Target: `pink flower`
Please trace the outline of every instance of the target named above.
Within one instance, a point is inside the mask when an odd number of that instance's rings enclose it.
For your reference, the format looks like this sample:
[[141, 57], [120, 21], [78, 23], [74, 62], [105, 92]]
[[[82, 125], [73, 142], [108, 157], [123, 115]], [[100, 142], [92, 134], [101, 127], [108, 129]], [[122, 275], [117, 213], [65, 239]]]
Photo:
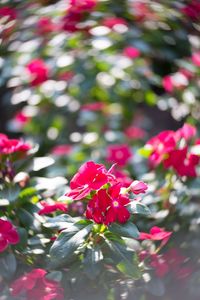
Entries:
[[107, 17], [109, 18], [105, 18], [102, 23], [102, 25], [112, 29], [116, 28], [114, 27], [118, 25], [123, 25], [128, 26], [128, 25], [125, 19], [121, 18], [113, 17]]
[[2, 252], [7, 248], [9, 244], [13, 244], [14, 245], [18, 243], [19, 241], [19, 236], [16, 230], [12, 224], [11, 222], [1, 219], [0, 220], [0, 252]]
[[56, 211], [60, 211], [67, 212], [68, 208], [67, 209], [67, 204], [60, 202], [55, 202], [52, 204], [50, 204], [44, 201], [40, 201], [40, 204], [44, 207], [38, 211], [39, 216], [40, 215], [43, 215], [52, 213]]
[[31, 61], [26, 67], [31, 76], [31, 85], [33, 86], [37, 86], [44, 82], [48, 79], [48, 73], [49, 71], [46, 65], [42, 59], [35, 59]]
[[144, 130], [138, 127], [134, 126], [130, 126], [126, 128], [124, 133], [125, 133], [126, 136], [131, 139], [143, 139], [145, 137], [146, 133]]
[[195, 66], [200, 67], [200, 50], [199, 52], [193, 53], [192, 57], [192, 61]]
[[108, 162], [112, 163], [116, 163], [120, 166], [123, 166], [127, 164], [130, 159], [133, 155], [131, 149], [125, 144], [115, 144], [107, 147], [107, 156], [106, 158]]
[[127, 188], [131, 185], [132, 181], [132, 180], [129, 176], [129, 174], [124, 171], [114, 168], [112, 173], [114, 173], [112, 174], [116, 177], [117, 181], [117, 182], [121, 183], [122, 186]]
[[97, 164], [91, 161], [90, 161], [83, 164], [78, 171], [77, 174], [75, 174], [70, 183], [70, 186], [71, 190], [65, 195], [75, 200], [79, 200], [84, 198], [93, 190], [98, 190], [104, 185], [109, 182], [114, 180], [114, 176], [108, 171], [106, 170], [105, 166], [101, 164]]
[[72, 152], [72, 146], [67, 144], [62, 144], [64, 145], [58, 145], [52, 148], [54, 149], [51, 150], [51, 154], [58, 156], [63, 156], [68, 154]]
[[14, 121], [23, 126], [24, 125], [30, 120], [30, 119], [31, 118], [26, 115], [21, 111], [17, 113], [16, 114], [14, 117]]
[[43, 35], [48, 34], [52, 32], [56, 31], [57, 27], [52, 21], [51, 18], [47, 17], [41, 17], [38, 21], [37, 26], [37, 30], [40, 35]]
[[130, 186], [131, 191], [135, 194], [146, 193], [146, 191], [148, 188], [147, 184], [145, 184], [145, 183], [141, 181], [136, 180], [132, 182]]
[[130, 47], [126, 47], [123, 51], [123, 55], [131, 59], [134, 59], [140, 56], [140, 50], [137, 49], [137, 48], [129, 46]]
[[148, 145], [151, 149], [151, 153], [149, 158], [150, 164], [152, 167], [156, 167], [157, 166], [165, 159], [167, 154], [171, 151], [175, 149], [176, 145], [176, 141], [175, 132], [170, 130], [167, 130], [162, 132], [156, 136], [152, 138], [147, 142], [147, 147]]
[[90, 200], [87, 206], [86, 215], [87, 218], [90, 219], [99, 224], [103, 224], [108, 225], [114, 222], [124, 223], [127, 222], [130, 217], [130, 214], [126, 207], [126, 205], [130, 203], [130, 202], [129, 198], [125, 195], [120, 194], [121, 186], [121, 184], [116, 184], [108, 189], [108, 191], [104, 189], [99, 191], [98, 192], [97, 194], [93, 196], [92, 200]]
[[17, 297], [21, 295], [25, 295], [25, 299], [30, 300], [51, 300], [55, 299], [56, 300], [60, 300], [64, 299], [64, 292], [63, 288], [61, 288], [59, 283], [55, 281], [44, 278], [47, 273], [45, 270], [41, 269], [35, 269], [30, 272], [26, 274], [14, 281], [11, 285], [11, 295], [15, 297]]
[[16, 153], [16, 152], [20, 153], [24, 153], [31, 149], [30, 145], [27, 144], [20, 140], [14, 139], [9, 139], [6, 135], [2, 134], [0, 134], [0, 156], [2, 155], [6, 155]]
[[173, 232], [169, 232], [165, 231], [162, 229], [156, 226], [155, 226], [150, 229], [150, 233], [147, 233], [141, 232], [139, 238], [141, 240], [145, 240], [148, 239], [146, 240], [160, 241], [162, 240], [166, 243], [169, 239], [172, 233]]
[[104, 109], [106, 105], [105, 103], [101, 102], [95, 102], [91, 103], [85, 104], [81, 106], [81, 110], [90, 111], [100, 111]]
[[187, 141], [191, 139], [197, 134], [197, 130], [196, 127], [193, 126], [189, 124], [185, 123], [183, 126], [183, 127], [176, 131], [176, 135], [178, 140], [182, 138], [183, 138]]

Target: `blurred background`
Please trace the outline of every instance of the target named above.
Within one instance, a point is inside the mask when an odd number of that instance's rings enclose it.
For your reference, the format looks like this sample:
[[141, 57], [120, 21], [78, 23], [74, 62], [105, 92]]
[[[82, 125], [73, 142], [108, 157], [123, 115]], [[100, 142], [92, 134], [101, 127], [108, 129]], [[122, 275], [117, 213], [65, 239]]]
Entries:
[[[38, 146], [37, 156], [48, 158], [44, 163], [47, 169], [39, 168], [39, 176], [54, 178], [59, 175], [64, 180], [54, 194], [54, 198], [61, 196], [66, 189], [66, 184], [82, 163], [88, 160], [104, 163], [109, 167], [117, 160], [120, 166], [120, 158], [126, 176], [119, 167], [120, 176], [144, 179], [153, 186], [145, 202], [150, 205], [154, 214], [149, 222], [176, 232], [176, 236], [172, 240], [169, 252], [165, 259], [170, 261], [172, 276], [167, 278], [169, 272], [157, 272], [156, 283], [147, 288], [147, 298], [136, 299], [189, 299], [199, 299], [200, 295], [199, 284], [200, 280], [199, 257], [200, 237], [199, 233], [200, 215], [199, 195], [200, 189], [199, 173], [191, 181], [181, 180], [181, 184], [163, 196], [163, 188], [168, 177], [159, 170], [152, 173], [145, 158], [138, 154], [138, 150], [153, 136], [164, 130], [176, 130], [188, 122], [200, 130], [200, 2], [196, 0], [167, 0], [163, 1], [149, 0], [33, 0], [1, 0], [0, 5], [0, 132], [14, 138], [22, 138]], [[157, 262], [155, 264], [162, 268], [163, 264]], [[163, 200], [166, 196], [171, 201], [167, 202]], [[152, 194], [159, 188], [158, 194]], [[173, 269], [174, 263], [177, 267]]]

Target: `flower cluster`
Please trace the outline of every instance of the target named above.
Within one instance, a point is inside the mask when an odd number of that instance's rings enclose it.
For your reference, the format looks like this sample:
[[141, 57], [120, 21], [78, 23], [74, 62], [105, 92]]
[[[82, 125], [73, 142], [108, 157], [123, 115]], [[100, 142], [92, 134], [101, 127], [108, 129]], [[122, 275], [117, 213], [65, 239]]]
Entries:
[[138, 181], [133, 181], [128, 188], [123, 184], [124, 183], [111, 173], [112, 169], [107, 171], [104, 165], [94, 163], [91, 161], [87, 162], [81, 166], [78, 172], [72, 179], [70, 185], [71, 190], [65, 195], [75, 200], [82, 200], [87, 197], [88, 201], [85, 216], [86, 214], [86, 218], [93, 220], [95, 223], [108, 225], [114, 222], [124, 223], [127, 222], [130, 217], [130, 213], [127, 206], [131, 203], [128, 192], [130, 191], [136, 195], [140, 193], [145, 193], [147, 186], [145, 183]]
[[15, 297], [22, 296], [20, 295], [24, 295], [27, 297], [22, 299], [33, 300], [54, 300], [52, 299], [60, 300], [64, 299], [64, 297], [63, 292], [64, 294], [63, 288], [61, 288], [59, 283], [53, 280], [49, 280], [44, 276], [48, 273], [45, 270], [41, 269], [35, 269], [30, 272], [26, 274], [19, 278], [11, 284], [11, 295]]
[[154, 168], [161, 164], [167, 169], [172, 168], [180, 176], [197, 177], [197, 171], [196, 169], [199, 163], [200, 159], [199, 155], [197, 155], [193, 149], [196, 144], [198, 144], [198, 140], [194, 141], [196, 133], [196, 128], [189, 124], [185, 123], [182, 128], [176, 131], [168, 130], [162, 132], [148, 141], [145, 147], [150, 152], [149, 158], [150, 166]]
[[18, 243], [19, 241], [19, 237], [18, 233], [14, 227], [10, 222], [6, 220], [0, 219], [0, 252], [2, 252], [7, 248], [9, 244], [13, 244], [14, 245]]

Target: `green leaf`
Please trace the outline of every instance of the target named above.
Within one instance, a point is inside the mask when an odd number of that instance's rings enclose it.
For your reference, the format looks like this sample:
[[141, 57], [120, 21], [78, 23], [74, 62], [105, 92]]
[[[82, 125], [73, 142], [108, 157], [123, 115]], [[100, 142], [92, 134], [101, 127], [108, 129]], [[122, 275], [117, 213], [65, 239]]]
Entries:
[[112, 255], [112, 259], [114, 259], [117, 263], [117, 268], [123, 273], [135, 279], [139, 279], [141, 277], [141, 273], [139, 267], [138, 268], [139, 263], [137, 260], [137, 258], [135, 252], [128, 250], [128, 249], [125, 244], [123, 244], [113, 241], [107, 239], [105, 240], [111, 251]]
[[117, 234], [123, 237], [139, 238], [139, 232], [137, 227], [131, 222], [126, 222], [128, 223], [122, 224], [113, 223], [110, 227], [109, 225], [109, 230], [113, 233]]
[[11, 186], [13, 187], [6, 188], [2, 191], [0, 191], [0, 202], [4, 200], [8, 200], [10, 203], [15, 202], [18, 198], [20, 192], [20, 188], [17, 186]]
[[50, 216], [45, 223], [43, 225], [44, 227], [53, 229], [58, 230], [62, 230], [60, 229], [66, 228], [77, 222], [79, 218], [76, 217], [74, 218], [69, 215], [65, 214], [60, 215], [55, 217], [50, 218]]
[[138, 214], [147, 215], [151, 214], [151, 212], [149, 208], [145, 205], [136, 201], [131, 201], [131, 202], [127, 207], [128, 211], [132, 214]]
[[74, 224], [70, 226], [70, 227], [63, 231], [61, 233], [54, 243], [53, 244], [50, 250], [50, 255], [53, 260], [56, 259], [57, 261], [57, 266], [65, 260], [69, 260], [73, 255], [75, 250], [84, 242], [84, 238], [89, 234], [91, 230], [93, 225], [91, 224], [90, 224], [86, 226], [75, 224]]
[[17, 266], [17, 264], [15, 256], [11, 253], [9, 253], [0, 259], [0, 275], [3, 277], [8, 279], [12, 277], [14, 274], [16, 270]]
[[101, 270], [102, 267], [101, 262], [103, 259], [103, 255], [101, 250], [99, 246], [97, 245], [94, 246], [94, 247], [86, 249], [85, 256], [83, 261], [84, 271], [89, 278], [94, 280], [99, 274]]

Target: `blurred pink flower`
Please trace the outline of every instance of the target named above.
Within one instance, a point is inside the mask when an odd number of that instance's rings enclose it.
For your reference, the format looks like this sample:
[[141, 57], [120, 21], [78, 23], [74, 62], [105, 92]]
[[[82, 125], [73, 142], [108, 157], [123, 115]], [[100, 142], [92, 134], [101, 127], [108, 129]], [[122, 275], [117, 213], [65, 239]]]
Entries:
[[61, 288], [59, 283], [56, 281], [47, 279], [45, 276], [47, 273], [45, 270], [41, 269], [35, 269], [28, 273], [27, 273], [16, 280], [12, 283], [10, 287], [11, 289], [11, 295], [15, 297], [21, 296], [24, 295], [26, 300], [51, 300], [55, 299], [56, 300], [60, 300], [64, 299], [64, 292], [63, 288]]
[[127, 137], [131, 139], [143, 139], [145, 137], [146, 133], [143, 129], [135, 126], [130, 126], [126, 128], [124, 132]]
[[123, 55], [131, 59], [134, 59], [140, 56], [140, 50], [134, 47], [130, 46], [128, 47], [126, 47], [123, 51]]
[[0, 134], [0, 156], [2, 155], [6, 155], [15, 153], [17, 152], [24, 153], [31, 149], [31, 146], [25, 143], [21, 140], [13, 139], [9, 139], [6, 135], [2, 134]]
[[57, 25], [53, 23], [52, 19], [49, 17], [42, 17], [38, 20], [37, 25], [37, 30], [40, 35], [44, 35], [55, 31], [59, 28], [58, 27]]
[[161, 241], [161, 240], [165, 241], [165, 243], [168, 241], [172, 233], [173, 232], [169, 232], [164, 230], [163, 229], [156, 226], [155, 226], [150, 229], [150, 233], [148, 233], [140, 232], [140, 234], [139, 239], [142, 240], [146, 240]]
[[26, 67], [31, 76], [31, 85], [33, 86], [37, 86], [44, 82], [48, 79], [48, 72], [49, 72], [48, 68], [45, 63], [42, 59], [33, 59], [29, 64], [28, 63]]
[[200, 50], [199, 52], [193, 53], [192, 57], [192, 61], [195, 66], [200, 67]]
[[58, 145], [52, 148], [51, 150], [51, 154], [58, 156], [63, 156], [68, 154], [72, 152], [73, 147], [72, 146], [67, 144], [62, 144], [64, 145]]
[[124, 144], [114, 144], [107, 147], [107, 154], [106, 158], [108, 162], [112, 163], [116, 163], [120, 166], [125, 166], [133, 155], [131, 150], [128, 145]]
[[108, 17], [104, 19], [103, 18], [102, 25], [112, 29], [115, 29], [113, 28], [117, 25], [123, 25], [128, 26], [127, 21], [125, 19], [117, 17]]

